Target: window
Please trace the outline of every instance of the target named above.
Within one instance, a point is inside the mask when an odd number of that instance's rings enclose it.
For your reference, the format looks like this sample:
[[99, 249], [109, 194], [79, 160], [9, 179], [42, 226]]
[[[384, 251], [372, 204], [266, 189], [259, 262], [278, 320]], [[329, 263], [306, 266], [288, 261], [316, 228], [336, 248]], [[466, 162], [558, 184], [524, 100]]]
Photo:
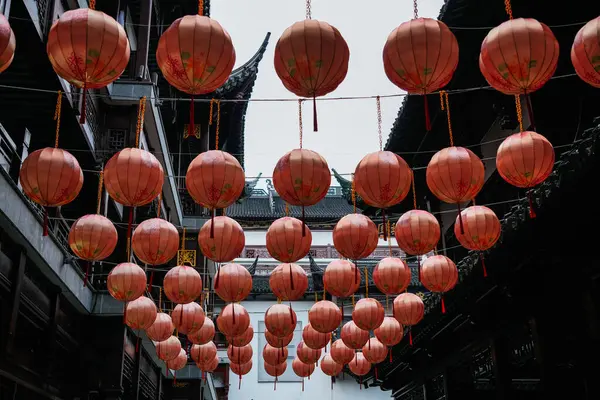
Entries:
[[[291, 343], [287, 347], [288, 351], [287, 366], [286, 370], [283, 375], [277, 378], [279, 382], [301, 382], [302, 378], [298, 377], [294, 372], [292, 368], [292, 362], [296, 355], [296, 348], [298, 344], [302, 339], [302, 322], [298, 320]], [[267, 343], [264, 336], [265, 328], [264, 321], [259, 321], [258, 348], [261, 351], [258, 351], [258, 382], [262, 383], [269, 382], [274, 382], [275, 378], [266, 373], [263, 367], [264, 361], [262, 355], [262, 350]]]

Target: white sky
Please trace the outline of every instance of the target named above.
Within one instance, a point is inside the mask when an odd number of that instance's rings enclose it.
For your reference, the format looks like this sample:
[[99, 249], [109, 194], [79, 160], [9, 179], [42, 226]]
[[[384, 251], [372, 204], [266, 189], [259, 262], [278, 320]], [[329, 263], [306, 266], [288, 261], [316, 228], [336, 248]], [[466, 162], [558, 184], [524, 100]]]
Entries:
[[[338, 89], [327, 96], [364, 96], [400, 93], [399, 89], [388, 80], [383, 69], [382, 50], [389, 33], [401, 23], [413, 17], [412, 0], [312, 0], [312, 18], [329, 22], [340, 31], [351, 49], [348, 75]], [[255, 54], [268, 30], [272, 35], [266, 53], [259, 67], [258, 77], [252, 94], [252, 98], [294, 98], [295, 96], [284, 88], [273, 67], [273, 55], [276, 42], [286, 28], [305, 17], [305, 0], [212, 0], [211, 5], [211, 17], [219, 21], [231, 35], [236, 51], [236, 68]], [[327, 161], [330, 167], [341, 173], [351, 173], [362, 157], [370, 152], [377, 151], [379, 147], [375, 99], [369, 100], [317, 101], [319, 132], [312, 132], [312, 102], [305, 102], [303, 109], [303, 147], [319, 152]], [[288, 151], [299, 146], [297, 107], [297, 102], [252, 102], [249, 106], [246, 118], [245, 133], [245, 163], [246, 177], [255, 176], [261, 171], [265, 177], [271, 176], [277, 160]], [[382, 129], [384, 146], [402, 101], [401, 97], [381, 99], [382, 109]], [[419, 16], [437, 18], [444, 0], [419, 0]], [[261, 187], [266, 182], [261, 180]]]

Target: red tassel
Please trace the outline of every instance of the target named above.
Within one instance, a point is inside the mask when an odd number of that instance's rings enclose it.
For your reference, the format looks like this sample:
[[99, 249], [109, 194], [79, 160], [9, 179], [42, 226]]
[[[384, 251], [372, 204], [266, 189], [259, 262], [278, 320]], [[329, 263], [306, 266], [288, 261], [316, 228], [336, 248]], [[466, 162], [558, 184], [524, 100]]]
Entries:
[[277, 377], [276, 375], [274, 382], [274, 391], [276, 391]]
[[410, 346], [413, 346], [413, 343], [412, 332], [410, 329], [409, 334], [409, 342]]
[[446, 313], [446, 309], [443, 295], [441, 298], [441, 303], [442, 313], [444, 314]]
[[45, 206], [44, 210], [43, 225], [43, 235], [41, 236], [48, 236], [48, 210]]
[[204, 371], [202, 371], [201, 376], [203, 381], [206, 382], [206, 372]]
[[458, 212], [460, 227], [460, 231], [461, 235], [464, 235], [464, 228], [462, 216], [461, 211], [460, 203], [457, 203]]
[[87, 89], [85, 85], [83, 86], [82, 95], [82, 103], [80, 112], [80, 116], [79, 123], [81, 124], [85, 124], [86, 120], [86, 111], [87, 93]]
[[147, 291], [150, 292], [152, 288], [152, 286], [154, 275], [154, 271], [151, 271], [151, 272], [147, 288]]
[[368, 343], [368, 349], [371, 350], [371, 343], [369, 338]]
[[482, 266], [483, 270], [483, 276], [486, 277], [488, 276], [486, 266], [484, 257], [483, 253], [480, 253]]
[[165, 360], [166, 374], [167, 379], [169, 376], [169, 369], [167, 365], [167, 363]]
[[215, 278], [215, 282], [214, 286], [215, 290], [217, 290], [219, 286], [219, 280], [220, 268], [218, 268], [217, 271]]
[[240, 373], [239, 377], [238, 390], [242, 389], [241, 388], [242, 375]]
[[289, 264], [289, 269], [290, 283], [291, 289], [293, 292], [294, 288], [294, 283], [292, 269], [291, 264]]
[[211, 219], [211, 223], [210, 238], [213, 239], [214, 237], [214, 223], [215, 213], [215, 209], [212, 209]]
[[127, 301], [124, 305], [123, 319], [123, 323], [126, 324], [126, 320], [127, 306]]
[[195, 131], [194, 110], [194, 97], [192, 94], [191, 98], [190, 107], [189, 112], [190, 110], [189, 123], [189, 130], [188, 132], [189, 136], [195, 135]]
[[335, 378], [331, 377], [331, 390], [333, 390], [333, 387], [334, 379]]
[[304, 378], [302, 378], [302, 392], [304, 392]]
[[234, 325], [236, 324], [235, 319], [236, 321], [235, 313], [236, 315], [235, 308], [235, 304], [232, 303], [232, 324]]
[[83, 287], [86, 287], [88, 282], [90, 267], [90, 263], [88, 260], [86, 263], [86, 269], [84, 278]]
[[361, 375], [360, 380], [360, 390], [362, 390], [363, 383], [363, 379]]
[[173, 376], [174, 378], [173, 385], [176, 385], [176, 371], [174, 371]]
[[306, 232], [305, 215], [305, 209], [303, 205], [302, 207], [302, 236], [304, 237], [306, 236]]
[[383, 237], [384, 241], [387, 241], [387, 235], [386, 218], [385, 209], [382, 209], [382, 221], [383, 227], [382, 225]]
[[389, 351], [389, 361], [391, 364], [393, 360], [392, 353], [392, 348], [390, 348]]
[[530, 120], [531, 128], [532, 131], [536, 131], [535, 121], [533, 111], [531, 99], [530, 94], [525, 94], [526, 102], [527, 100], [527, 105], [528, 115]]
[[289, 307], [290, 313], [291, 323], [294, 324], [294, 314], [292, 309], [291, 302]]
[[[138, 336], [136, 341], [136, 345], [135, 352], [138, 353], [139, 351], [139, 336]], [[138, 333], [139, 335], [139, 332]]]
[[316, 132], [318, 131], [318, 123], [317, 112], [316, 99], [313, 95], [313, 131]]
[[529, 208], [529, 215], [531, 219], [532, 219], [536, 218], [536, 214], [533, 205], [533, 200], [531, 190], [530, 190], [527, 195], [528, 196]]
[[423, 96], [424, 100], [424, 104], [425, 118], [426, 131], [429, 132], [431, 129], [431, 123], [429, 110], [427, 96], [425, 93]]

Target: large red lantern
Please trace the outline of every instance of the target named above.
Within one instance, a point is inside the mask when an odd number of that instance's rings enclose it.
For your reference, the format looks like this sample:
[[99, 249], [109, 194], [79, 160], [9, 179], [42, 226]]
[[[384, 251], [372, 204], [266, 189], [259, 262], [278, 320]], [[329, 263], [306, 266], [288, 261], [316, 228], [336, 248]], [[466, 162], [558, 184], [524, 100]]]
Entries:
[[283, 263], [293, 263], [305, 257], [309, 252], [312, 240], [312, 235], [310, 229], [305, 229], [304, 236], [302, 233], [303, 222], [293, 217], [284, 217], [278, 219], [271, 224], [266, 235], [266, 247], [270, 255], [274, 258]]
[[213, 360], [216, 355], [217, 357], [217, 349], [215, 344], [212, 341], [202, 345], [192, 345], [190, 351], [190, 355], [191, 359], [200, 364], [204, 364], [209, 362]]
[[109, 219], [99, 214], [89, 214], [81, 217], [74, 222], [69, 232], [69, 244], [72, 251], [81, 259], [92, 262], [102, 260], [111, 255], [115, 248], [118, 240], [118, 235], [115, 227]]
[[313, 373], [315, 368], [315, 364], [313, 363], [307, 364], [303, 362], [297, 357], [296, 356], [292, 362], [292, 367], [296, 375], [303, 378], [308, 377]]
[[173, 323], [180, 333], [185, 334], [196, 331], [202, 327], [205, 321], [205, 315], [201, 305], [195, 302], [191, 302], [186, 304], [177, 304], [173, 310], [172, 315], [172, 321]]
[[302, 337], [304, 344], [308, 347], [314, 349], [320, 349], [325, 347], [329, 342], [331, 338], [331, 333], [323, 333], [319, 332], [313, 328], [310, 323], [303, 328]]
[[168, 361], [167, 362], [166, 364], [168, 369], [176, 371], [183, 369], [187, 364], [188, 360], [188, 356], [184, 349], [181, 349], [179, 355], [173, 359]]
[[328, 300], [322, 300], [315, 303], [310, 309], [308, 313], [308, 317], [311, 327], [316, 331], [322, 333], [330, 333], [338, 327], [342, 320], [342, 313], [339, 307], [334, 303]]
[[388, 295], [401, 293], [406, 290], [411, 280], [411, 273], [410, 269], [404, 260], [394, 257], [385, 257], [376, 266], [373, 271], [373, 280], [377, 288], [383, 293]]
[[157, 315], [157, 308], [153, 301], [145, 296], [142, 296], [128, 303], [127, 302], [125, 313], [125, 323], [131, 328], [136, 330], [140, 329], [144, 330], [150, 327], [155, 322]]
[[436, 247], [440, 237], [440, 226], [437, 220], [431, 213], [421, 210], [410, 210], [402, 215], [397, 222], [395, 229], [395, 236], [399, 247], [408, 254], [413, 255], [423, 255], [431, 251]]
[[61, 77], [77, 87], [83, 89], [83, 103], [81, 112], [80, 123], [85, 123], [85, 101], [87, 89], [96, 89], [105, 87], [120, 77], [127, 66], [130, 58], [130, 48], [126, 33], [122, 25], [107, 14], [87, 8], [80, 8], [67, 11], [53, 24], [48, 34], [47, 47], [48, 56], [55, 72]]
[[167, 340], [155, 343], [158, 358], [164, 361], [169, 361], [173, 359], [179, 355], [182, 348], [180, 340], [174, 336], [170, 336]]
[[574, 40], [571, 51], [571, 59], [576, 72], [580, 78], [589, 84], [600, 89], [600, 17], [597, 17], [586, 24], [579, 30]]
[[215, 335], [215, 327], [213, 321], [209, 318], [205, 318], [203, 325], [198, 329], [189, 333], [188, 333], [187, 337], [190, 342], [194, 344], [205, 344], [213, 340]]
[[288, 263], [278, 265], [271, 273], [269, 280], [270, 287], [273, 293], [278, 299], [286, 301], [292, 301], [300, 299], [304, 294], [308, 287], [308, 278], [306, 273], [303, 268], [296, 264]]
[[[435, 255], [426, 259], [421, 268], [421, 283], [430, 291], [438, 293], [444, 293], [454, 288], [458, 280], [458, 271], [454, 262], [447, 257], [442, 255]], [[441, 300], [442, 308], [442, 312], [445, 313], [445, 306], [443, 296]]]
[[15, 37], [7, 18], [3, 15], [0, 15], [0, 73], [4, 71], [9, 67], [13, 60], [16, 46]]
[[518, 18], [509, 20], [494, 28], [488, 33], [482, 44], [479, 60], [479, 67], [486, 81], [495, 89], [505, 94], [516, 95], [532, 93], [542, 87], [552, 76], [556, 70], [559, 53], [559, 44], [552, 32], [546, 25], [530, 18]]
[[143, 262], [150, 265], [160, 265], [165, 264], [173, 258], [177, 254], [179, 243], [179, 234], [176, 227], [169, 222], [160, 218], [153, 218], [144, 221], [137, 226], [133, 233], [131, 241], [131, 247], [135, 255]]
[[297, 346], [296, 353], [297, 357], [303, 362], [307, 364], [317, 363], [320, 358], [322, 351], [321, 349], [313, 349], [305, 345], [303, 341], [300, 341]]
[[238, 222], [226, 216], [218, 216], [206, 222], [200, 230], [198, 237], [198, 242], [200, 249], [204, 256], [216, 262], [228, 262], [240, 256], [245, 244], [245, 238], [243, 229]]
[[382, 343], [387, 346], [391, 347], [397, 344], [402, 340], [403, 336], [403, 329], [401, 324], [395, 318], [386, 316], [384, 320], [380, 326], [374, 330], [375, 337]]
[[229, 360], [238, 364], [243, 364], [251, 360], [253, 355], [253, 351], [251, 346], [249, 344], [239, 347], [232, 346], [232, 345], [228, 346], [227, 353]]
[[275, 378], [274, 385], [274, 390], [276, 390], [276, 384], [278, 380], [278, 377], [282, 375], [286, 371], [287, 367], [287, 362], [283, 362], [279, 364], [275, 365], [269, 364], [265, 361], [263, 364], [264, 369], [266, 373]]
[[196, 363], [197, 367], [201, 370], [203, 375], [208, 372], [212, 372], [216, 370], [220, 362], [218, 357], [217, 355], [214, 359], [206, 363], [202, 364]]
[[146, 289], [146, 274], [138, 265], [131, 263], [121, 263], [114, 267], [110, 272], [107, 279], [107, 288], [112, 297], [120, 301], [128, 302], [136, 299], [142, 295]]
[[263, 349], [263, 358], [265, 362], [270, 365], [277, 365], [286, 362], [288, 355], [288, 349], [285, 347], [280, 348], [276, 347], [266, 344]]
[[334, 228], [333, 233], [333, 240], [336, 250], [343, 256], [350, 259], [356, 260], [364, 258], [368, 256], [376, 249], [379, 239], [379, 234], [377, 227], [371, 219], [361, 214], [348, 214], [340, 219]]
[[335, 296], [344, 298], [354, 294], [359, 287], [361, 279], [358, 269], [353, 263], [347, 260], [338, 259], [331, 262], [326, 268], [323, 278], [324, 286], [327, 292]]
[[380, 302], [372, 298], [363, 298], [356, 303], [352, 314], [352, 318], [357, 327], [366, 331], [372, 331], [381, 325], [385, 316], [385, 312], [383, 307]]
[[330, 353], [333, 360], [342, 365], [349, 363], [354, 357], [355, 351], [344, 343], [342, 339], [338, 339], [334, 341], [331, 347]]
[[242, 305], [235, 303], [231, 303], [223, 308], [217, 319], [217, 325], [219, 330], [226, 336], [238, 336], [243, 334], [247, 329], [250, 323], [250, 318], [248, 312]]
[[177, 304], [187, 304], [199, 297], [202, 291], [202, 280], [199, 273], [192, 267], [183, 265], [171, 268], [165, 275], [163, 280], [164, 292], [168, 299]]
[[370, 338], [367, 343], [363, 346], [362, 351], [364, 356], [367, 361], [373, 364], [377, 364], [384, 361], [387, 358], [388, 350], [386, 346], [376, 338]]
[[369, 332], [360, 328], [356, 325], [354, 321], [349, 321], [342, 327], [341, 332], [341, 338], [346, 346], [352, 349], [360, 349], [366, 344], [369, 339]]
[[[393, 314], [395, 319], [401, 324], [409, 327], [417, 324], [424, 318], [424, 304], [421, 298], [414, 294], [406, 292], [399, 295], [393, 300]], [[409, 329], [409, 341], [412, 346], [412, 333]]]
[[342, 372], [343, 368], [343, 364], [340, 364], [335, 361], [330, 354], [325, 354], [320, 363], [320, 367], [323, 373], [329, 376], [337, 376]]
[[284, 86], [290, 91], [300, 97], [313, 98], [314, 114], [314, 131], [318, 130], [315, 98], [325, 95], [335, 90], [341, 83], [347, 74], [349, 61], [349, 47], [338, 30], [326, 22], [308, 19], [295, 23], [286, 29], [276, 44], [274, 59], [275, 69]]
[[244, 300], [252, 290], [252, 278], [248, 270], [244, 267], [238, 264], [231, 263], [223, 265], [218, 269], [215, 279], [214, 284], [215, 293], [224, 301], [229, 302], [238, 302]]
[[354, 357], [352, 361], [347, 364], [352, 373], [356, 375], [361, 377], [365, 375], [369, 372], [371, 368], [371, 364], [365, 357], [363, 353], [357, 352]]
[[[470, 250], [484, 251], [490, 248], [496, 243], [500, 236], [501, 232], [501, 225], [499, 220], [495, 213], [487, 207], [483, 206], [471, 206], [461, 212], [461, 217], [463, 220], [464, 234], [460, 232], [459, 225], [459, 220], [458, 216], [454, 226], [454, 232], [457, 239], [462, 246]], [[483, 254], [481, 254], [481, 258], [483, 266], [484, 276], [488, 276], [483, 259]]]
[[146, 334], [151, 341], [160, 342], [168, 339], [172, 334], [175, 328], [169, 315], [160, 311], [156, 316], [154, 323], [150, 327], [146, 329]]
[[227, 337], [227, 341], [228, 341], [230, 345], [237, 347], [242, 347], [247, 345], [250, 344], [254, 336], [254, 331], [252, 325], [249, 325], [245, 332], [241, 335], [240, 335], [233, 337]]
[[47, 207], [58, 207], [69, 203], [77, 197], [83, 185], [83, 174], [77, 159], [67, 151], [57, 148], [44, 148], [33, 152], [22, 162], [19, 177], [19, 182], [25, 194], [32, 200], [46, 209], [44, 214], [43, 237], [48, 235], [48, 222]]
[[[458, 44], [455, 36], [443, 22], [428, 18], [416, 18], [400, 25], [389, 35], [383, 50], [383, 57], [384, 69], [387, 76], [395, 85], [411, 94], [427, 95], [440, 89], [449, 83], [458, 65], [459, 53]], [[424, 96], [426, 121], [426, 130], [431, 130], [427, 97]]]
[[273, 334], [266, 329], [264, 330], [265, 338], [268, 344], [274, 347], [279, 348], [286, 348], [291, 342], [293, 338], [293, 332], [283, 337], [278, 337]]
[[238, 390], [241, 386], [241, 382], [242, 376], [247, 374], [251, 371], [252, 367], [252, 360], [251, 360], [244, 364], [242, 364], [230, 363], [229, 366], [231, 371], [235, 374], [239, 376], [239, 385]]
[[294, 332], [297, 322], [296, 314], [292, 309], [292, 308], [284, 304], [274, 304], [268, 308], [265, 314], [265, 326], [268, 331], [277, 337], [283, 338]]

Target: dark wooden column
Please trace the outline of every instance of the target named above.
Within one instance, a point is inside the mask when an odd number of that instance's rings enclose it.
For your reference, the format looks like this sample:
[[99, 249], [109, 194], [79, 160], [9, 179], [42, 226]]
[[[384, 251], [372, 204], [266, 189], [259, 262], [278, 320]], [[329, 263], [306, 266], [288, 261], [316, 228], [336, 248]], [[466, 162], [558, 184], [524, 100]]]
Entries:
[[149, 74], [147, 71], [150, 31], [151, 18], [153, 9], [152, 4], [153, 0], [141, 0], [140, 24], [137, 33], [137, 44], [135, 69], [136, 79], [149, 79]]
[[57, 331], [58, 327], [57, 318], [60, 308], [60, 291], [57, 287], [56, 290], [51, 298], [49, 321], [46, 334], [46, 343], [47, 355], [45, 370], [45, 380], [48, 382], [54, 359], [56, 355], [56, 351]]
[[510, 362], [510, 347], [505, 337], [497, 337], [492, 339], [491, 347], [494, 375], [496, 399], [512, 399], [511, 390], [511, 382], [512, 378]]
[[20, 299], [27, 257], [24, 249], [21, 249], [18, 262], [15, 265], [11, 279], [11, 306], [9, 316], [8, 329], [6, 347], [6, 353], [11, 355], [16, 330], [20, 304]]
[[600, 375], [600, 366], [598, 363], [597, 357], [600, 352], [600, 322], [598, 316], [598, 307], [594, 300], [594, 295], [593, 291], [598, 289], [594, 287], [586, 290], [582, 293], [582, 310], [584, 317], [583, 326], [579, 333], [581, 338], [578, 351], [578, 363], [581, 367], [579, 370], [584, 381], [585, 389], [585, 395], [587, 400], [600, 399], [600, 386], [597, 379]]

